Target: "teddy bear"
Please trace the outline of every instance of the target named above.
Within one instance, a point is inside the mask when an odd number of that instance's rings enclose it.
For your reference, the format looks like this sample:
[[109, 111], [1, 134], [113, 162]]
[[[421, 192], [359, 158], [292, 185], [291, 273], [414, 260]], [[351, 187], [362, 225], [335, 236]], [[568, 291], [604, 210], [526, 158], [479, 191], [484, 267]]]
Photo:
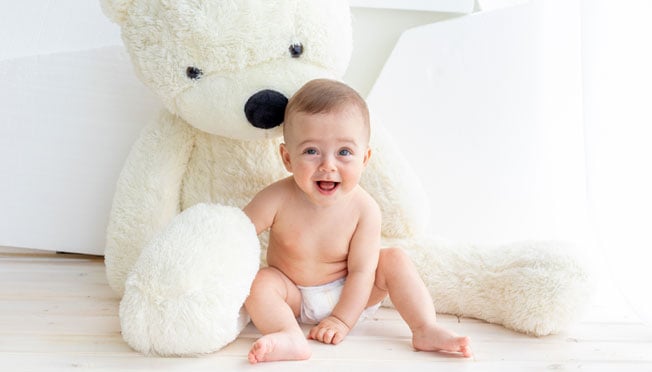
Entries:
[[[243, 306], [251, 283], [264, 258], [267, 235], [257, 236], [253, 225], [241, 210], [259, 189], [288, 175], [278, 155], [286, 101], [306, 82], [316, 78], [342, 79], [353, 48], [351, 11], [347, 0], [100, 0], [104, 13], [119, 26], [137, 77], [161, 99], [165, 109], [147, 124], [131, 149], [118, 180], [107, 227], [105, 261], [108, 283], [121, 297], [119, 313], [123, 337], [131, 347], [145, 354], [186, 356], [214, 352], [235, 339], [249, 320]], [[427, 195], [416, 175], [382, 126], [372, 124], [372, 156], [360, 184], [377, 200], [383, 213], [382, 232], [383, 245], [401, 247], [411, 255], [434, 299], [437, 312], [481, 319], [532, 335], [545, 335], [563, 330], [577, 317], [590, 292], [588, 271], [568, 243], [541, 241], [519, 242], [504, 246], [489, 247], [438, 240], [429, 232]]]

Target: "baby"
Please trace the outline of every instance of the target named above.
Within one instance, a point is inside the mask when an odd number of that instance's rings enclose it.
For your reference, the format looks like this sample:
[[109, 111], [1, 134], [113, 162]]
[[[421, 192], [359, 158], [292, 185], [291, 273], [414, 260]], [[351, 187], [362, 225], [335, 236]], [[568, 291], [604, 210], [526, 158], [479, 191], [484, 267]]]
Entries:
[[284, 142], [280, 147], [281, 158], [291, 176], [270, 185], [257, 194], [244, 210], [255, 226], [257, 233], [270, 229], [267, 257], [268, 266], [258, 271], [245, 306], [255, 325], [263, 335], [252, 346], [247, 359], [252, 363], [282, 360], [303, 360], [311, 357], [309, 344], [296, 319], [314, 325], [307, 338], [330, 344], [339, 344], [359, 319], [370, 316], [387, 294], [412, 331], [414, 349], [428, 351], [448, 351], [471, 357], [468, 337], [461, 337], [438, 326], [432, 299], [409, 257], [398, 248], [381, 249], [381, 213], [377, 204], [358, 183], [372, 152], [369, 147], [370, 127], [367, 105], [355, 90], [340, 82], [320, 79], [309, 82], [291, 98], [286, 109], [284, 128]]

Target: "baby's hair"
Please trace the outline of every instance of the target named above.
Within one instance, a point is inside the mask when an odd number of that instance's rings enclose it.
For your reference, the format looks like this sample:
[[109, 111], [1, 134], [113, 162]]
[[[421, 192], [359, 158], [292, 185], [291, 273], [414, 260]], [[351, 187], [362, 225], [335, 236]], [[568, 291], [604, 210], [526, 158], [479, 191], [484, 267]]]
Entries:
[[365, 101], [356, 90], [341, 82], [327, 79], [315, 79], [307, 83], [292, 96], [289, 101], [285, 111], [285, 118], [284, 133], [289, 121], [291, 123], [294, 114], [301, 112], [309, 114], [314, 114], [327, 113], [352, 106], [357, 108], [362, 116], [367, 134], [369, 138], [370, 124], [369, 110]]

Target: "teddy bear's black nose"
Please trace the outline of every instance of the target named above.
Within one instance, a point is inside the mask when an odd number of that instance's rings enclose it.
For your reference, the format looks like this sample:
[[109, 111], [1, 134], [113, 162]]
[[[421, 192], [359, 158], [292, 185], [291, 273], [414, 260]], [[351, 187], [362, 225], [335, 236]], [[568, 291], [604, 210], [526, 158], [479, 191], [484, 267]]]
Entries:
[[255, 127], [263, 129], [270, 129], [279, 126], [284, 120], [284, 114], [288, 101], [286, 96], [274, 90], [263, 90], [256, 93], [248, 99], [244, 108], [245, 114], [249, 122]]

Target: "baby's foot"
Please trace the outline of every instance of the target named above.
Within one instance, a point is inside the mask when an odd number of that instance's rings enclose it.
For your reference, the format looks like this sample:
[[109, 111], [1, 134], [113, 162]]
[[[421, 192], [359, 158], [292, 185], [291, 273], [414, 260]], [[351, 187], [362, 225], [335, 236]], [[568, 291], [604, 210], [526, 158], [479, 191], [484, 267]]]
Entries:
[[423, 351], [445, 351], [459, 353], [466, 357], [471, 357], [472, 353], [469, 345], [470, 341], [468, 337], [463, 336], [459, 336], [441, 327], [436, 324], [432, 324], [421, 328], [414, 331], [413, 336], [413, 345], [415, 349]]
[[306, 338], [300, 333], [296, 334], [280, 332], [265, 335], [254, 342], [248, 355], [249, 362], [253, 364], [263, 362], [286, 360], [304, 360], [310, 358], [311, 352]]

